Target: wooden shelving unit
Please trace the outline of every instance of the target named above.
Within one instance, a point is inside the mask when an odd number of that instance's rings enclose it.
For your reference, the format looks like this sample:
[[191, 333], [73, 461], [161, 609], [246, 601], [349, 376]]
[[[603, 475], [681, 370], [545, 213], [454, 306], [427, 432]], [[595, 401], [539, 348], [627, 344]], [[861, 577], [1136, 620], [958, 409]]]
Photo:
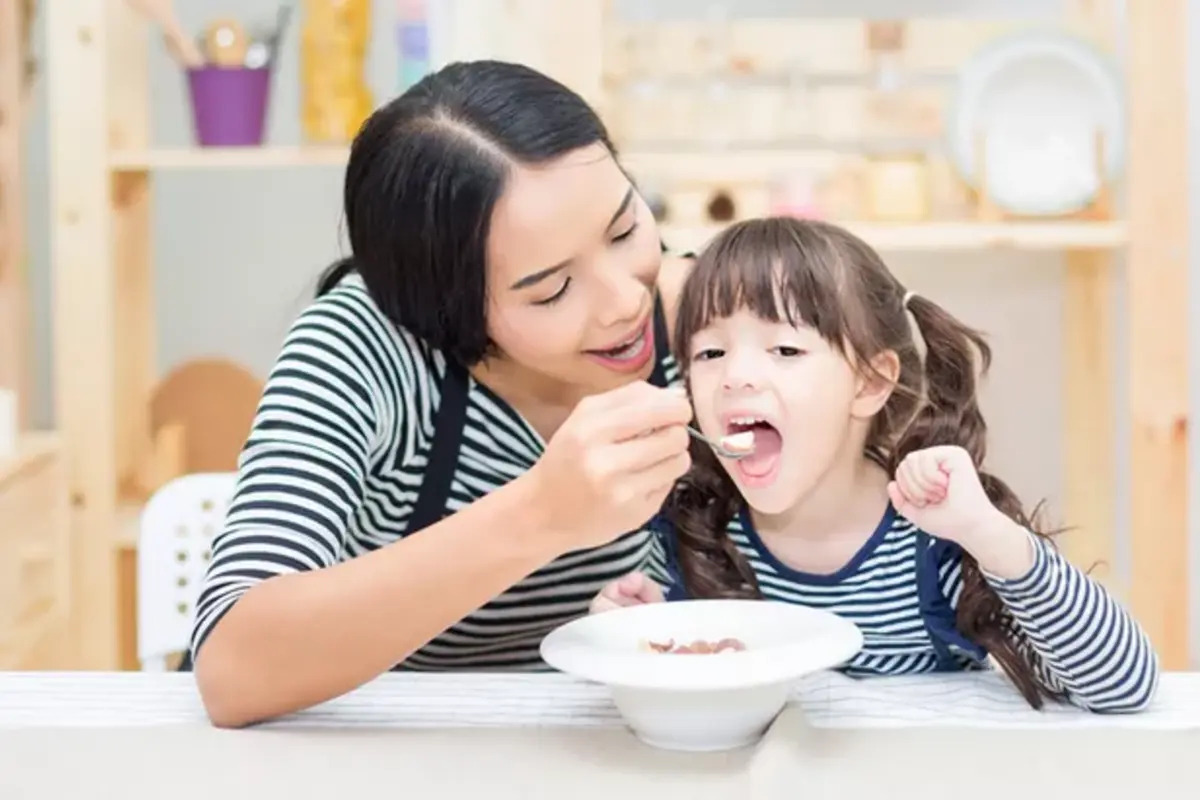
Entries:
[[32, 380], [29, 353], [29, 303], [26, 270], [24, 144], [32, 76], [32, 64], [29, 49], [30, 31], [36, 8], [32, 0], [6, 0], [0, 7], [0, 388], [16, 392], [19, 404], [18, 414], [21, 427], [26, 427], [29, 419], [29, 398]]
[[[148, 127], [147, 28], [120, 0], [79, 0], [47, 4], [52, 210], [51, 227], [58, 424], [63, 438], [72, 496], [73, 619], [79, 667], [112, 668], [120, 662], [116, 551], [129, 546], [130, 521], [149, 486], [137, 486], [136, 475], [151, 448], [146, 408], [155, 374], [149, 196], [155, 173], [167, 171], [341, 167], [345, 149], [278, 145], [252, 149], [154, 148]], [[1060, 251], [1066, 255], [1064, 418], [1066, 482], [1065, 517], [1081, 531], [1065, 541], [1078, 562], [1112, 561], [1115, 548], [1114, 410], [1112, 391], [1114, 253], [1126, 253], [1130, 310], [1129, 346], [1133, 436], [1132, 493], [1133, 582], [1127, 593], [1170, 668], [1187, 663], [1187, 565], [1186, 210], [1184, 51], [1184, 0], [1125, 4], [1131, 135], [1124, 222], [847, 223], [881, 250], [965, 251], [975, 250]], [[604, 20], [605, 0], [518, 0], [493, 23], [519, 27], [508, 55], [549, 71], [605, 109], [604, 48], [574, 44], [561, 30]], [[660, 170], [702, 179], [715, 160], [702, 154], [630, 154], [625, 160], [635, 171], [650, 158]], [[663, 236], [675, 248], [697, 247], [713, 235], [715, 227], [664, 226]], [[766, 170], [779, 153], [739, 153], [739, 163]], [[1087, 19], [1102, 20], [1107, 3], [1077, 0], [1074, 7]], [[491, 23], [473, 16], [474, 27]]]
[[[1032, 251], [1074, 251], [1101, 252], [1121, 249], [1129, 242], [1124, 222], [1069, 222], [985, 223], [963, 222], [892, 223], [836, 221], [882, 252], [913, 251], [933, 252], [1003, 250]], [[687, 227], [661, 226], [663, 239], [674, 249], [695, 250], [701, 247], [721, 230], [721, 226]]]
[[300, 168], [309, 167], [344, 167], [348, 153], [346, 148], [339, 147], [289, 146], [264, 146], [256, 148], [166, 148], [112, 150], [109, 159], [109, 166], [114, 173], [136, 173], [153, 171]]
[[0, 568], [0, 670], [56, 669], [70, 666], [68, 629], [70, 596], [70, 533], [61, 438], [52, 433], [27, 433], [20, 437], [15, 455], [0, 461]]

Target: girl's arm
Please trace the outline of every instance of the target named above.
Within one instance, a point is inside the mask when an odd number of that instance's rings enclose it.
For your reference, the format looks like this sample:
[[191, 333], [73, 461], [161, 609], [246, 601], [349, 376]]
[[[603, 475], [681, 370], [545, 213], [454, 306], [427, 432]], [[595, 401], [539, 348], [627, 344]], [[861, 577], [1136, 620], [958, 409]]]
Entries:
[[[1158, 658], [1146, 634], [1124, 608], [1097, 582], [1067, 561], [1049, 542], [1010, 522], [1011, 541], [1031, 550], [1032, 567], [1014, 577], [1002, 577], [989, 562], [989, 553], [976, 553], [984, 576], [1011, 614], [1013, 630], [1031, 663], [1040, 671], [1048, 686], [1059, 689], [1071, 703], [1095, 712], [1117, 713], [1144, 710], [1150, 703], [1157, 688], [1159, 673]], [[995, 565], [1004, 560], [997, 550]]]
[[625, 606], [682, 599], [687, 597], [674, 556], [674, 540], [670, 525], [660, 513], [643, 527], [649, 533], [650, 548], [641, 569], [610, 582], [593, 598], [589, 613], [601, 613]]
[[[1158, 685], [1159, 663], [1148, 638], [1131, 616], [1096, 582], [1066, 561], [1046, 540], [1035, 535], [997, 508], [984, 490], [971, 454], [959, 446], [937, 446], [910, 452], [900, 464], [887, 491], [898, 512], [927, 534], [956, 544], [974, 557], [985, 580], [1012, 617], [1012, 630], [1031, 665], [1043, 675], [1046, 684], [1080, 707], [1099, 712], [1130, 712], [1148, 707]], [[961, 600], [961, 569], [952, 564], [943, 567], [942, 592], [956, 606]]]

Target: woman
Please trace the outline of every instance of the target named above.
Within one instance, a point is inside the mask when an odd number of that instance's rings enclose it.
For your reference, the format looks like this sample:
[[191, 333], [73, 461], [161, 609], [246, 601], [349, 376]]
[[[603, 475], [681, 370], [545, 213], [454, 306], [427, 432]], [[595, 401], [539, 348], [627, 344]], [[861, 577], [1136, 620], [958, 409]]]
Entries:
[[212, 721], [225, 727], [249, 724], [335, 697], [392, 668], [498, 670], [539, 668], [538, 643], [552, 627], [583, 613], [601, 586], [645, 564], [651, 535], [641, 529], [688, 466], [689, 403], [669, 387], [678, 377], [665, 336], [684, 261], [666, 268], [653, 216], [616, 161], [602, 122], [580, 97], [544, 75], [513, 63], [475, 62], [447, 66], [373, 114], [352, 144], [343, 199], [353, 257], [333, 267], [285, 340], [241, 458], [237, 489], [198, 602], [192, 649], [200, 692]]

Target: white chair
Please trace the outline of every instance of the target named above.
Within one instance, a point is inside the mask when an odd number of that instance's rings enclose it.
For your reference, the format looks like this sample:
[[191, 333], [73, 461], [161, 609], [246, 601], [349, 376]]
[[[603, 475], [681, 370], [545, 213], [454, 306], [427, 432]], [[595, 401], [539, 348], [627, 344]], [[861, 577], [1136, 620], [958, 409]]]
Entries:
[[196, 473], [170, 480], [152, 496], [141, 514], [137, 555], [138, 655], [143, 671], [164, 671], [169, 656], [187, 650], [200, 584], [210, 559], [212, 538], [221, 530], [226, 510], [234, 492], [236, 473]]

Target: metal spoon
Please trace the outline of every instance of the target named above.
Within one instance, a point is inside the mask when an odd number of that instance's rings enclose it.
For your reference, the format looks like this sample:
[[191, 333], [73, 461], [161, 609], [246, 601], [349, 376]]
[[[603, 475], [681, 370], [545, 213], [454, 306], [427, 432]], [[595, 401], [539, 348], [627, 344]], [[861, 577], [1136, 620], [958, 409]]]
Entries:
[[726, 458], [735, 460], [744, 458], [750, 455], [754, 452], [754, 447], [744, 450], [739, 449], [735, 450], [730, 449], [721, 443], [706, 436], [691, 426], [686, 426], [688, 433], [698, 440], [708, 444], [720, 456]]

